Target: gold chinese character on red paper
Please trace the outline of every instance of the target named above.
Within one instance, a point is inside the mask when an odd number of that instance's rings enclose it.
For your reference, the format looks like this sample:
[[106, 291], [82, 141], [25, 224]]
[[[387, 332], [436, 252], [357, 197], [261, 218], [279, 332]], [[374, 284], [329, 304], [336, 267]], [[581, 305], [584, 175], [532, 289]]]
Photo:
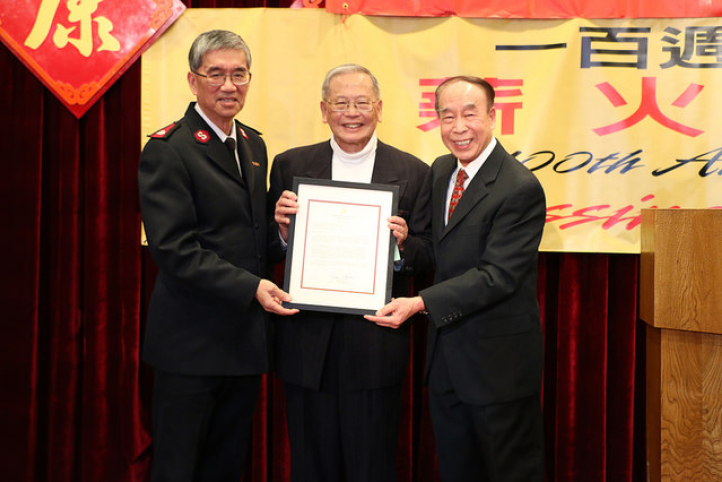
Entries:
[[[68, 15], [67, 20], [70, 24], [78, 24], [68, 27], [60, 23], [57, 24], [53, 39], [54, 44], [59, 48], [63, 48], [70, 44], [77, 48], [80, 54], [88, 58], [93, 53], [93, 23], [97, 24], [97, 32], [101, 42], [96, 51], [119, 51], [120, 43], [111, 33], [114, 24], [106, 17], [98, 15], [93, 16], [102, 0], [67, 0]], [[48, 37], [61, 0], [43, 0], [31, 32], [25, 41], [25, 45], [36, 50]]]
[[82, 116], [108, 88], [186, 8], [180, 0], [24, 0], [19, 2], [0, 1], [0, 38], [37, 77], [78, 117]]

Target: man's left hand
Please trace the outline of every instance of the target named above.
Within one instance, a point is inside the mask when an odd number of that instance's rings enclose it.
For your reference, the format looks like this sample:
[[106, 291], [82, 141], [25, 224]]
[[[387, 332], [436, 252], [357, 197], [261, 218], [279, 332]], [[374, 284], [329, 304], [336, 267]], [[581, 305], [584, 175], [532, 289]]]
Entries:
[[408, 238], [408, 226], [404, 218], [397, 216], [390, 216], [387, 220], [387, 224], [393, 235], [396, 239], [399, 249], [401, 249], [404, 241]]

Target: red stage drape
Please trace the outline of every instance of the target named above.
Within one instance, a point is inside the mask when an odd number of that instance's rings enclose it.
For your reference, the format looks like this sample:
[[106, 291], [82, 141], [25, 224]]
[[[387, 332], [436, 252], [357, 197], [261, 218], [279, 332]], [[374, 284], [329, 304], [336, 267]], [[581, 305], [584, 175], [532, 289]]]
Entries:
[[[139, 211], [136, 174], [140, 145], [140, 61], [136, 62], [79, 121], [4, 47], [0, 47], [0, 131], [3, 135], [1, 176], [3, 243], [2, 253], [4, 322], [0, 352], [3, 377], [0, 410], [3, 414], [0, 479], [11, 481], [148, 481], [150, 434], [151, 369], [139, 362], [146, 302], [156, 273], [152, 260], [139, 244]], [[540, 258], [539, 294], [546, 337], [546, 355], [543, 394], [548, 481], [644, 481], [643, 406], [644, 346], [637, 314], [638, 255], [543, 253]], [[404, 391], [405, 414], [399, 444], [399, 481], [437, 481], [433, 440], [422, 380], [425, 334], [424, 320], [417, 320], [413, 328], [413, 357]], [[254, 445], [245, 481], [288, 481], [288, 456], [282, 387], [268, 376], [261, 395], [255, 423]], [[292, 1], [232, 0], [186, 1], [188, 7], [288, 7]]]

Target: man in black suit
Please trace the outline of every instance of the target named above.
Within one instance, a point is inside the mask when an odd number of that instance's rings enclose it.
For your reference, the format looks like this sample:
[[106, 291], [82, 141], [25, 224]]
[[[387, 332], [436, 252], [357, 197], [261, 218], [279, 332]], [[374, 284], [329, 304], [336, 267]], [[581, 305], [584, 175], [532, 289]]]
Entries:
[[430, 407], [441, 474], [444, 481], [543, 482], [543, 432], [540, 402], [543, 344], [537, 295], [537, 257], [546, 215], [544, 192], [536, 177], [523, 165], [507, 153], [492, 135], [495, 125], [494, 90], [485, 80], [474, 77], [453, 77], [444, 81], [436, 90], [436, 108], [441, 124], [442, 140], [451, 153], [436, 159], [431, 168], [432, 212], [432, 243], [435, 259], [435, 283], [415, 297], [396, 299], [367, 319], [387, 327], [399, 327], [412, 314], [422, 311], [428, 312], [429, 332], [427, 363]]
[[[277, 320], [276, 374], [284, 383], [291, 454], [291, 481], [296, 482], [341, 481], [345, 477], [348, 482], [381, 482], [397, 480], [395, 463], [401, 398], [401, 384], [409, 363], [410, 335], [409, 326], [399, 330], [380, 327], [359, 316], [302, 310], [296, 317]], [[400, 191], [398, 216], [391, 216], [388, 221], [402, 255], [414, 251], [414, 246], [405, 243], [408, 232], [428, 226], [428, 212], [420, 211], [419, 206], [428, 205], [421, 185], [429, 167], [417, 158], [381, 142], [376, 138], [376, 126], [383, 116], [378, 81], [365, 67], [349, 64], [332, 69], [326, 76], [322, 89], [321, 114], [333, 133], [330, 141], [289, 150], [275, 158], [271, 171], [269, 197], [278, 200], [275, 213], [282, 238], [288, 240], [289, 215], [297, 212], [296, 195], [292, 191], [294, 176], [299, 177], [397, 185]], [[399, 261], [394, 277], [393, 293], [397, 296], [409, 296], [409, 270]]]
[[268, 279], [270, 264], [283, 254], [267, 204], [267, 156], [265, 144], [257, 132], [233, 119], [243, 107], [251, 78], [251, 54], [243, 39], [232, 32], [215, 30], [200, 35], [190, 48], [188, 83], [198, 102], [190, 104], [183, 118], [150, 136], [141, 156], [138, 175], [142, 216], [152, 257], [160, 269], [150, 304], [142, 357], [154, 368], [152, 481], [240, 480], [250, 440], [253, 413], [262, 374], [269, 371], [269, 338], [266, 311], [284, 315], [296, 313], [281, 306], [291, 298]]

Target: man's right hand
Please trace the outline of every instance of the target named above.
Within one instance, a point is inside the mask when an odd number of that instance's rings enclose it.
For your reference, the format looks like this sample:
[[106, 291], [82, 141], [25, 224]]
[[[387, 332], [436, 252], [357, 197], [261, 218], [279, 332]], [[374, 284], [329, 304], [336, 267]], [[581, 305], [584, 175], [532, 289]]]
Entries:
[[257, 289], [255, 297], [264, 309], [268, 312], [280, 315], [292, 315], [298, 313], [299, 309], [290, 309], [283, 307], [282, 302], [284, 301], [288, 302], [292, 300], [291, 296], [282, 290], [272, 282], [268, 280], [262, 279]]
[[296, 214], [298, 210], [297, 195], [291, 191], [285, 190], [281, 195], [276, 203], [274, 218], [279, 227], [279, 232], [284, 242], [288, 242], [290, 220], [290, 216]]
[[373, 315], [364, 315], [364, 318], [375, 323], [380, 326], [396, 329], [400, 327], [405, 321], [416, 313], [425, 311], [426, 307], [423, 299], [420, 295], [410, 298], [395, 298], [389, 303], [380, 309]]

